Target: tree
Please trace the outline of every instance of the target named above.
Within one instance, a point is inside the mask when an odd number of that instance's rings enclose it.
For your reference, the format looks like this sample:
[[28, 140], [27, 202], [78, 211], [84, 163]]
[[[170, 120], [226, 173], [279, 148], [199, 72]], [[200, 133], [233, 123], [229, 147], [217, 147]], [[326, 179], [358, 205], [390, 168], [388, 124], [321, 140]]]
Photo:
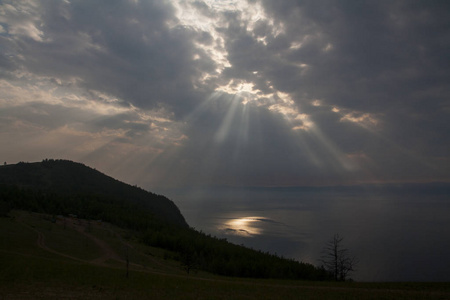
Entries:
[[189, 275], [191, 270], [196, 270], [198, 264], [197, 259], [198, 261], [197, 256], [194, 250], [195, 249], [187, 248], [181, 254], [181, 268], [184, 269]]
[[355, 267], [357, 263], [356, 257], [351, 255], [348, 249], [344, 248], [342, 244], [343, 238], [338, 235], [340, 234], [335, 234], [331, 240], [326, 244], [322, 252], [322, 256], [320, 260], [327, 271], [331, 273], [336, 281], [345, 281], [347, 277], [350, 272], [355, 271]]

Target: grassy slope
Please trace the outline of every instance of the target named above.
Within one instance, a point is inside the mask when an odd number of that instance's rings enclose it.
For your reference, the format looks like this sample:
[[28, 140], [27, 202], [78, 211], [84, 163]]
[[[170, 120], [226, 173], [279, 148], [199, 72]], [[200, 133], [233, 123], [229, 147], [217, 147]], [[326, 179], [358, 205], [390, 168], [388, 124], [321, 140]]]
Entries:
[[[67, 221], [64, 229], [64, 222], [52, 223], [46, 216], [25, 212], [13, 212], [14, 218], [0, 218], [0, 299], [199, 299], [450, 299], [450, 283], [339, 283], [307, 282], [272, 280], [256, 280], [219, 277], [203, 273], [192, 274], [188, 276], [180, 270], [176, 262], [163, 259], [164, 250], [139, 245], [129, 233], [108, 224], [88, 224], [77, 221]], [[124, 260], [128, 251], [131, 270], [127, 279]]]

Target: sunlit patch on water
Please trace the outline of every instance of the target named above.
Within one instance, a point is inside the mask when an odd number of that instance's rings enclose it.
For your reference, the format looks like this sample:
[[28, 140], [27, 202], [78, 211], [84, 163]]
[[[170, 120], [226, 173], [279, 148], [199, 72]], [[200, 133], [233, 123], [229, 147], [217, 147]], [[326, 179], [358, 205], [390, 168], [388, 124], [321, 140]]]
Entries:
[[263, 232], [262, 226], [262, 222], [266, 221], [266, 218], [262, 217], [258, 217], [252, 216], [254, 217], [245, 217], [228, 220], [224, 223], [221, 229], [227, 234], [241, 236], [245, 237], [249, 237], [262, 234]]

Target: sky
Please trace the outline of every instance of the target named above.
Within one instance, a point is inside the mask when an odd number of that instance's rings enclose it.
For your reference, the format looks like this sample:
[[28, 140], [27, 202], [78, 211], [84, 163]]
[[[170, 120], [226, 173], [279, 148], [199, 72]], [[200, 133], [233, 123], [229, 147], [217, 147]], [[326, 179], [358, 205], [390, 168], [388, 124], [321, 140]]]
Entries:
[[0, 5], [0, 157], [2, 162], [39, 161], [45, 158], [64, 158], [84, 163], [123, 181], [147, 188], [204, 186], [319, 186], [406, 182], [448, 182], [450, 178], [450, 88], [450, 3], [446, 1], [354, 1], [175, 0], [71, 1], [1, 0]]
[[[362, 260], [361, 280], [448, 280], [448, 247], [450, 158], [450, 1], [423, 1], [241, 0], [0, 0], [0, 163], [38, 162], [47, 158], [72, 160], [83, 163], [119, 180], [167, 195], [180, 207], [190, 225], [256, 248], [315, 263], [321, 246], [338, 230]], [[411, 256], [421, 258], [421, 267], [411, 271]], [[390, 193], [392, 186], [400, 187], [401, 192]], [[327, 187], [355, 187], [344, 191]]]

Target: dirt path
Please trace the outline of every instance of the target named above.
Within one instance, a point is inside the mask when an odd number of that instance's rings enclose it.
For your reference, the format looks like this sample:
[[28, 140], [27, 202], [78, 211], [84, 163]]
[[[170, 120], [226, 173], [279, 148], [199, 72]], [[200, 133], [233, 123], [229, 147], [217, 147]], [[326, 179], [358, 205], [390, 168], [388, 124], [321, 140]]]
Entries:
[[45, 242], [45, 237], [44, 233], [40, 231], [35, 227], [31, 225], [26, 223], [20, 216], [17, 220], [27, 227], [38, 234], [36, 243], [38, 247], [44, 250], [54, 254], [74, 260], [80, 262], [86, 263], [90, 263], [104, 266], [106, 260], [111, 259], [116, 260], [122, 262], [120, 258], [110, 246], [105, 242], [90, 234], [85, 232], [83, 226], [77, 225], [72, 222], [68, 220], [64, 220], [58, 224], [59, 226], [63, 225], [73, 229], [82, 234], [86, 237], [92, 241], [101, 249], [102, 255], [99, 257], [89, 261], [81, 259], [80, 258], [57, 251], [47, 246]]
[[[109, 260], [114, 260], [121, 263], [126, 264], [126, 260], [121, 258], [105, 241], [100, 239], [93, 235], [85, 231], [86, 227], [83, 223], [77, 224], [67, 220], [58, 223], [59, 227], [63, 225], [75, 230], [79, 233], [83, 235], [93, 242], [101, 251], [101, 255], [95, 259], [89, 260], [84, 260], [77, 257], [60, 252], [53, 249], [47, 246], [45, 242], [45, 237], [44, 233], [32, 226], [19, 219], [19, 221], [33, 231], [37, 233], [38, 237], [36, 243], [38, 247], [44, 250], [54, 254], [74, 260], [80, 262], [93, 264], [108, 267], [112, 267], [106, 263]], [[137, 268], [141, 270], [145, 267], [142, 265], [130, 262], [129, 265], [131, 267]], [[123, 244], [131, 249], [134, 247], [129, 244], [122, 241]], [[160, 265], [166, 267], [166, 266], [160, 263], [155, 260], [151, 259], [151, 260]], [[110, 230], [113, 235], [118, 235]], [[158, 271], [153, 273], [159, 273]]]
[[26, 226], [38, 234], [38, 238], [36, 242], [38, 247], [52, 253], [68, 258], [81, 262], [86, 262], [86, 261], [70, 255], [68, 255], [64, 253], [59, 252], [48, 247], [45, 243], [45, 238], [44, 234], [35, 228], [25, 223], [22, 223]]
[[76, 230], [78, 232], [86, 237], [96, 244], [99, 249], [101, 249], [102, 254], [101, 256], [90, 261], [90, 263], [96, 264], [99, 265], [104, 265], [106, 261], [110, 259], [118, 261], [123, 262], [123, 261], [117, 253], [104, 241], [90, 234], [85, 231], [85, 227], [81, 225], [72, 224], [72, 226], [68, 226]]

